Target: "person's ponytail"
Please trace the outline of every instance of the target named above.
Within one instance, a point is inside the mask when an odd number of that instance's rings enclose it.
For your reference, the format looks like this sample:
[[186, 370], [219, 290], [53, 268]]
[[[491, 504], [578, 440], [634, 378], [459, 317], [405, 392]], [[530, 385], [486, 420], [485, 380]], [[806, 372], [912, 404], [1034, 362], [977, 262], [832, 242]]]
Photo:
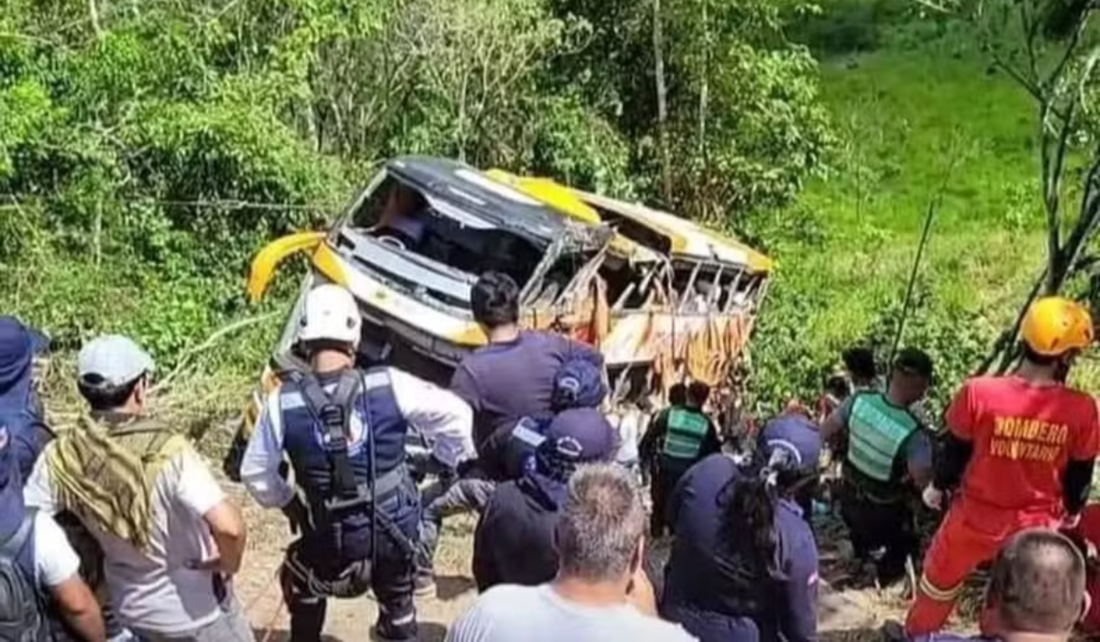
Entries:
[[774, 575], [777, 543], [775, 532], [775, 517], [776, 499], [774, 495], [774, 471], [765, 467], [760, 474], [736, 480], [725, 504], [724, 521], [724, 538], [734, 550], [735, 556], [748, 563], [753, 573], [768, 576]]

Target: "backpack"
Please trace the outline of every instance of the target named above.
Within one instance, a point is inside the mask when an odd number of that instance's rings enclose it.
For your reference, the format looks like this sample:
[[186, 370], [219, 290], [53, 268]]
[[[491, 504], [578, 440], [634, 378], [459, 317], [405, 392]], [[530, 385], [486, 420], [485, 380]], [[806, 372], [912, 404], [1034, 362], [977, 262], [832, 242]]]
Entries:
[[33, 577], [27, 577], [27, 573], [19, 563], [18, 559], [33, 531], [35, 511], [27, 510], [17, 530], [0, 545], [0, 642], [47, 642], [52, 639]]
[[171, 458], [191, 448], [189, 440], [164, 428], [155, 420], [139, 419], [109, 428], [86, 416], [81, 416], [78, 426], [62, 430], [44, 454], [54, 483], [54, 491], [59, 504], [76, 515], [84, 524], [93, 524], [143, 551], [148, 549], [153, 519], [153, 489], [160, 470]]

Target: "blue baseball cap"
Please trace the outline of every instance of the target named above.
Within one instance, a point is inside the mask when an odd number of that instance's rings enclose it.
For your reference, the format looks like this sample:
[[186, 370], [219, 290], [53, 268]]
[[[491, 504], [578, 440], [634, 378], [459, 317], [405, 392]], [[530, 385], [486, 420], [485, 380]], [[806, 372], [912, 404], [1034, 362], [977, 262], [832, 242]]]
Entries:
[[572, 463], [581, 463], [610, 460], [616, 452], [618, 445], [618, 438], [615, 430], [607, 420], [599, 411], [589, 408], [580, 408], [563, 411], [554, 417], [546, 431], [545, 439], [540, 447], [549, 458]]
[[817, 467], [822, 447], [821, 435], [816, 425], [807, 417], [800, 413], [788, 413], [771, 420], [765, 425], [758, 438], [757, 448], [765, 462], [771, 460], [774, 452], [780, 450], [786, 453], [787, 468], [808, 469]]
[[551, 403], [553, 410], [560, 411], [573, 408], [597, 408], [602, 402], [606, 393], [601, 370], [592, 362], [580, 359], [572, 359], [565, 362], [559, 369], [555, 376]]

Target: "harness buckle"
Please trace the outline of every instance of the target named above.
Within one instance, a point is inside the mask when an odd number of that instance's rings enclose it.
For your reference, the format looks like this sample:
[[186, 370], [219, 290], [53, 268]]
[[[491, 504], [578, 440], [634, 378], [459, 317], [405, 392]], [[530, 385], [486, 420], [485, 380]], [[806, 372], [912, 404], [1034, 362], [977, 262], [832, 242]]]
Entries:
[[342, 429], [345, 424], [345, 419], [346, 411], [344, 407], [338, 404], [330, 403], [318, 410], [319, 419], [325, 427], [338, 427]]

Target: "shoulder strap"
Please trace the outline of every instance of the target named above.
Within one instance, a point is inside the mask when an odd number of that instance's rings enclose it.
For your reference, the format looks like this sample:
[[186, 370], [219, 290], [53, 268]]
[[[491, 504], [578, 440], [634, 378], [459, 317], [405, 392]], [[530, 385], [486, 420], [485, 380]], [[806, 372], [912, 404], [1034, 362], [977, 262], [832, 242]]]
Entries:
[[332, 397], [327, 394], [314, 374], [304, 373], [299, 384], [306, 403], [317, 421], [322, 425], [324, 446], [328, 452], [333, 475], [333, 485], [334, 495], [345, 497], [353, 497], [358, 495], [358, 487], [348, 459], [348, 440], [350, 436], [350, 424], [354, 409], [354, 404], [362, 384], [362, 377], [358, 370], [352, 368], [343, 372]]
[[21, 523], [17, 530], [6, 539], [0, 547], [0, 557], [7, 559], [14, 560], [22, 550], [30, 535], [37, 511], [34, 509], [25, 509]]

